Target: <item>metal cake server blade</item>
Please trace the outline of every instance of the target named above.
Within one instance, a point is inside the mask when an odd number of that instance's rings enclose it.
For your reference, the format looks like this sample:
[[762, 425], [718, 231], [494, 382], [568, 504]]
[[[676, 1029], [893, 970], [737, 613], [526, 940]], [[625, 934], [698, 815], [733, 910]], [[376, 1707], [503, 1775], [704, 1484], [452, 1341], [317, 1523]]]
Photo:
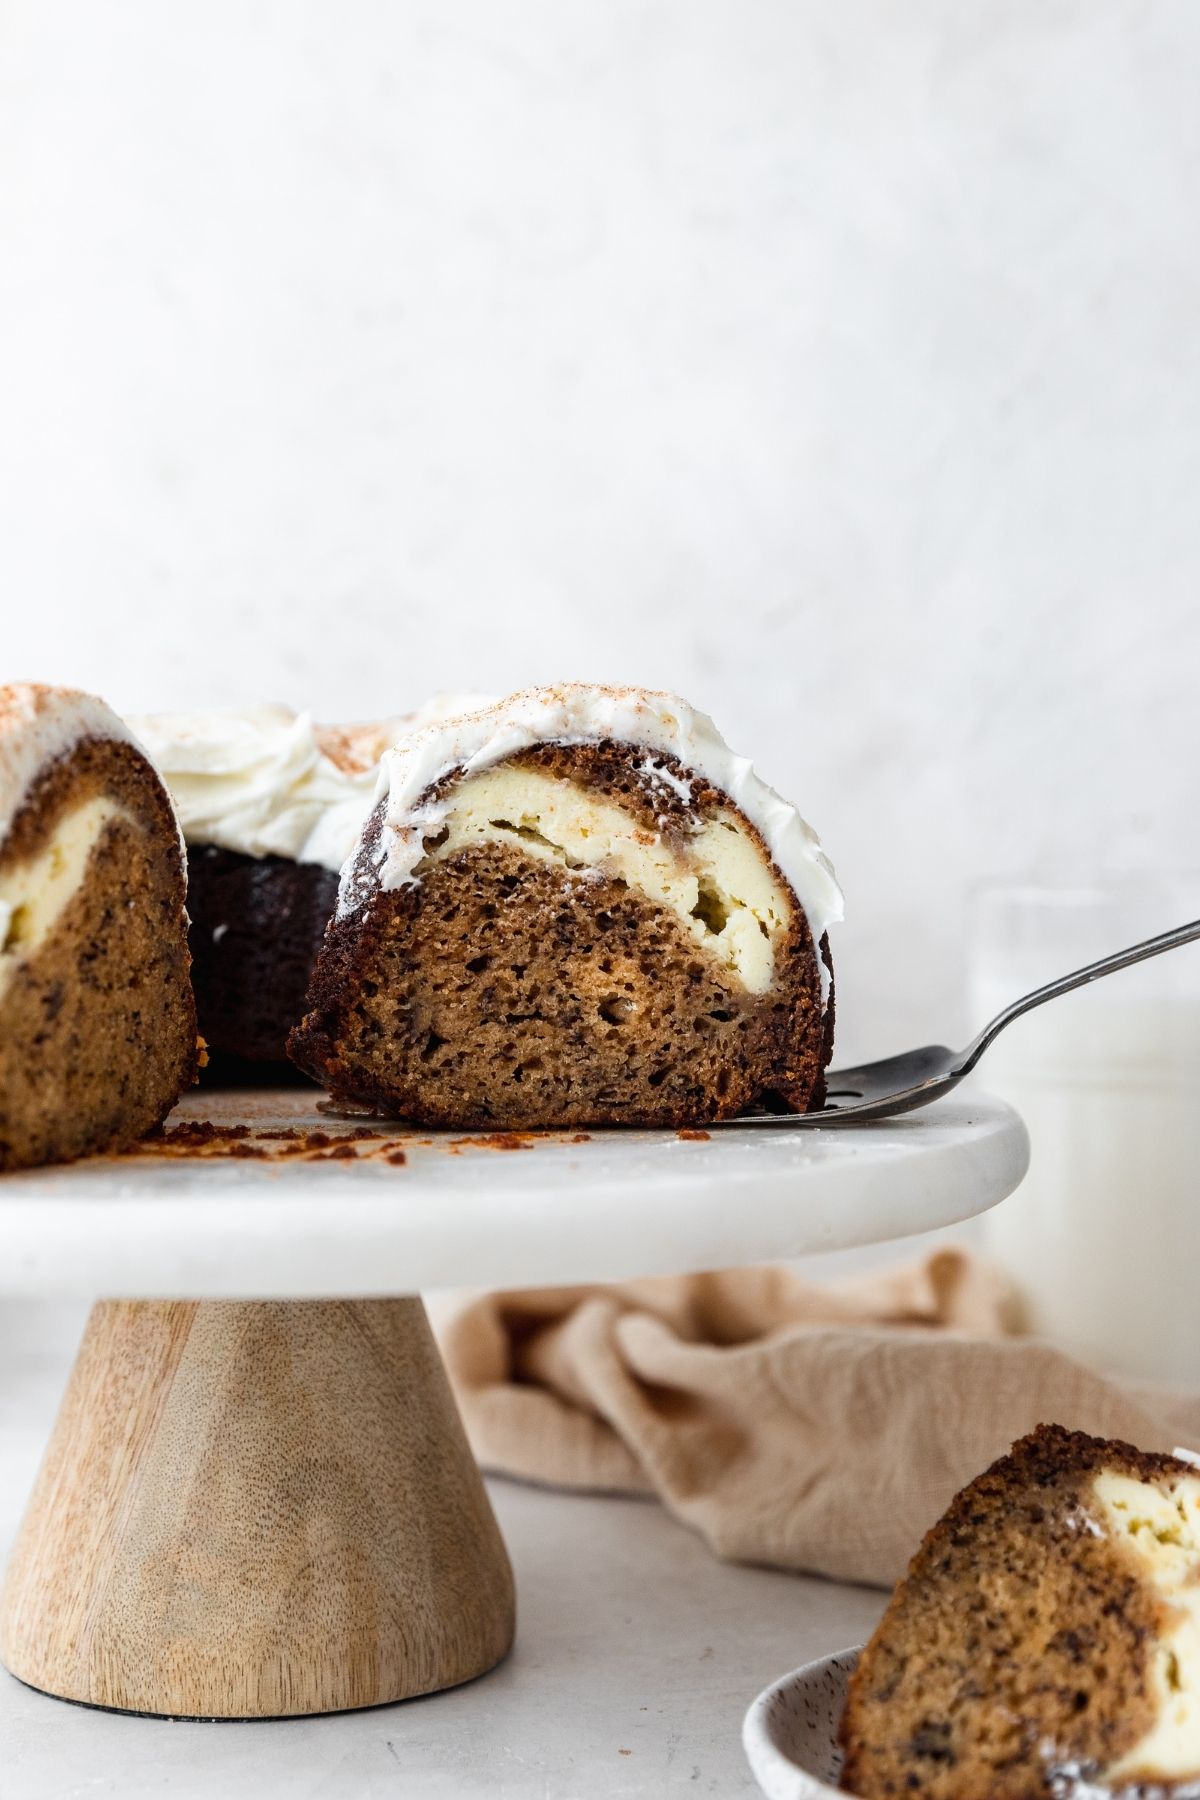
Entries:
[[756, 1113], [708, 1123], [705, 1129], [740, 1128], [790, 1129], [821, 1128], [887, 1118], [924, 1107], [949, 1092], [972, 1071], [1003, 1029], [1017, 1018], [1048, 1001], [1105, 976], [1200, 938], [1200, 919], [1158, 935], [1071, 972], [1019, 998], [990, 1021], [965, 1049], [957, 1051], [938, 1045], [925, 1046], [877, 1061], [827, 1073], [827, 1099], [824, 1109], [804, 1114]]

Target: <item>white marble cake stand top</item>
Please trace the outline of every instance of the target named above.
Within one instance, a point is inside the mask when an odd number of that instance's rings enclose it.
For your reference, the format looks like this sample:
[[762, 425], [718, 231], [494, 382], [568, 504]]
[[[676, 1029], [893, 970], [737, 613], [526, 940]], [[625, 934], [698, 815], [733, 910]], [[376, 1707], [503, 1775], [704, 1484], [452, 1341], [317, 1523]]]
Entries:
[[0, 1177], [0, 1293], [135, 1298], [288, 1298], [396, 1295], [447, 1287], [561, 1284], [750, 1264], [899, 1237], [961, 1221], [995, 1204], [1016, 1188], [1028, 1163], [1028, 1140], [1020, 1118], [998, 1101], [971, 1092], [893, 1121], [793, 1132], [747, 1128], [691, 1137], [673, 1132], [606, 1131], [498, 1138], [371, 1123], [387, 1142], [364, 1141], [355, 1160], [298, 1158], [293, 1141], [260, 1134], [291, 1128], [343, 1136], [366, 1122], [322, 1115], [313, 1089], [236, 1094], [195, 1091], [168, 1123], [203, 1120], [247, 1128], [250, 1156], [137, 1154]]

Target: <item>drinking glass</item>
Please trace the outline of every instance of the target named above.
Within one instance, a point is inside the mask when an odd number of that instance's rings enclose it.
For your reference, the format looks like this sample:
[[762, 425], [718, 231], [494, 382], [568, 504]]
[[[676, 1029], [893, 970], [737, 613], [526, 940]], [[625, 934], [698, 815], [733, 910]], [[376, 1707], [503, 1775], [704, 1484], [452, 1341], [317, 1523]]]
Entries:
[[[984, 1218], [984, 1245], [1015, 1283], [1023, 1326], [1097, 1368], [1146, 1381], [1200, 1388], [1200, 942], [1126, 970], [1047, 1004], [1013, 1023], [988, 1052], [981, 1083], [1013, 1104], [1027, 1122], [1032, 1144], [1031, 1172], [1016, 1193]], [[1178, 875], [1076, 887], [989, 884], [974, 895], [969, 930], [970, 1017], [981, 1023], [1022, 992], [1117, 949], [1200, 915], [1200, 875]]]

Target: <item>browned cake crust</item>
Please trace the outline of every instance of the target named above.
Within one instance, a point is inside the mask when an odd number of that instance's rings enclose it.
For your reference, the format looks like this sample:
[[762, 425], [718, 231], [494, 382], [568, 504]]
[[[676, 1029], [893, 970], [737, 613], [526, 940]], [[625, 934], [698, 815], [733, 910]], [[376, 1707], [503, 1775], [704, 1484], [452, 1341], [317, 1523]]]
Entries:
[[1149, 1731], [1157, 1707], [1150, 1684], [1152, 1654], [1169, 1612], [1119, 1543], [1089, 1526], [1089, 1484], [1103, 1468], [1148, 1481], [1194, 1473], [1176, 1459], [1044, 1424], [962, 1491], [922, 1544], [852, 1676], [840, 1733], [844, 1754], [842, 1788], [864, 1800], [919, 1794], [926, 1800], [1036, 1800], [1069, 1792], [1068, 1777], [1091, 1778], [1130, 1751]]
[[[760, 1101], [797, 1111], [821, 1103], [832, 1032], [832, 1003], [822, 1015], [817, 952], [799, 906], [777, 952], [775, 985], [763, 995], [750, 995], [729, 971], [700, 949], [674, 914], [596, 870], [576, 871], [526, 856], [510, 843], [491, 842], [424, 865], [416, 885], [381, 892], [371, 852], [382, 822], [378, 812], [368, 826], [355, 875], [365, 904], [328, 930], [309, 994], [308, 1014], [289, 1040], [290, 1057], [338, 1097], [433, 1125], [522, 1128], [617, 1124], [677, 1126], [733, 1116]], [[615, 799], [650, 831], [683, 840], [694, 814], [667, 784], [640, 776], [623, 747], [549, 745], [512, 759], [579, 781]], [[697, 786], [694, 803], [736, 811], [725, 795]]]
[[48, 765], [31, 788], [0, 847], [0, 865], [20, 862], [42, 850], [63, 815], [96, 796], [109, 796], [129, 810], [139, 825], [117, 817], [106, 825], [90, 856], [85, 877], [40, 947], [14, 973], [0, 1000], [0, 1170], [71, 1158], [139, 1138], [161, 1123], [181, 1092], [195, 1080], [198, 1048], [187, 951], [183, 862], [173, 813], [164, 790], [139, 752], [127, 743], [91, 737]]

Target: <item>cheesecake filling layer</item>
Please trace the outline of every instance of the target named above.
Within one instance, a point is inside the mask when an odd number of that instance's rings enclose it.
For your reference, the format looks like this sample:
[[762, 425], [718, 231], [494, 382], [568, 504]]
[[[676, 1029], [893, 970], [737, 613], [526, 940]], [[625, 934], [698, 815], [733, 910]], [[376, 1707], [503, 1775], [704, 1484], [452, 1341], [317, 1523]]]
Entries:
[[127, 809], [106, 796], [97, 796], [63, 814], [45, 846], [33, 856], [0, 870], [0, 996], [19, 967], [37, 953], [83, 881], [92, 851], [109, 825], [119, 819], [135, 822]]
[[1108, 1535], [1122, 1543], [1173, 1612], [1173, 1620], [1152, 1653], [1151, 1684], [1158, 1703], [1157, 1719], [1149, 1732], [1101, 1776], [1105, 1784], [1182, 1779], [1200, 1773], [1200, 1476], [1185, 1476], [1174, 1482], [1158, 1484], [1106, 1471], [1095, 1477], [1093, 1492]]
[[[414, 881], [427, 839], [444, 824], [443, 783], [452, 776], [464, 783], [503, 765], [537, 745], [627, 745], [639, 771], [663, 782], [688, 804], [698, 783], [723, 794], [759, 835], [770, 860], [807, 919], [815, 946], [843, 915], [842, 895], [831, 865], [813, 831], [794, 808], [759, 777], [748, 760], [733, 753], [710, 719], [675, 695], [637, 688], [568, 682], [558, 686], [523, 690], [497, 703], [410, 731], [381, 759], [374, 809], [382, 811], [382, 828], [373, 847], [374, 883], [362, 880], [356, 855], [343, 866], [337, 917], [346, 918], [366, 903], [375, 887], [394, 891]], [[823, 959], [817, 958], [823, 1005], [829, 1001], [830, 977]]]
[[765, 993], [772, 985], [777, 945], [791, 922], [791, 904], [757, 842], [732, 813], [718, 809], [701, 817], [680, 850], [665, 835], [651, 831], [608, 797], [568, 780], [515, 765], [502, 765], [461, 781], [441, 801], [437, 826], [423, 838], [423, 858], [414, 871], [417, 878], [425, 864], [486, 843], [507, 842], [534, 859], [557, 863], [584, 876], [591, 870], [625, 881], [632, 890], [676, 915], [702, 950], [728, 968], [751, 995]]

